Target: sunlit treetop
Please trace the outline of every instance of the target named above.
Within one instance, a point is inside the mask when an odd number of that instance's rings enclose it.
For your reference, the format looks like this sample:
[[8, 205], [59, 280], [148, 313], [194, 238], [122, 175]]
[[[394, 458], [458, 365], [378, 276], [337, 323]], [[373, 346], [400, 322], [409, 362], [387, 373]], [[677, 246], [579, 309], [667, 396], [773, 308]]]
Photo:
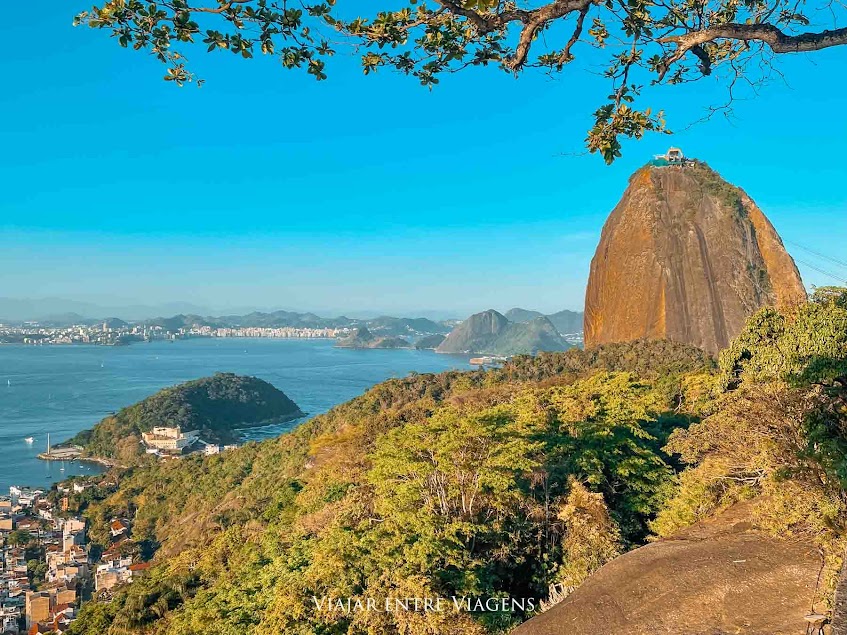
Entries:
[[620, 137], [641, 138], [646, 131], [666, 131], [663, 113], [639, 108], [635, 102], [643, 87], [651, 83], [677, 84], [715, 75], [729, 88], [730, 102], [736, 81], [759, 83], [771, 73], [774, 55], [815, 51], [847, 43], [846, 9], [839, 0], [818, 0], [813, 4], [798, 0], [557, 0], [547, 3], [535, 1], [455, 0], [396, 0], [375, 15], [352, 18], [342, 16], [362, 6], [336, 6], [336, 0], [315, 3], [262, 0], [111, 0], [78, 15], [74, 23], [109, 30], [121, 46], [150, 51], [168, 66], [165, 79], [180, 84], [200, 80], [192, 74], [183, 50], [190, 44], [205, 46], [209, 52], [224, 49], [248, 59], [259, 53], [278, 57], [285, 69], [303, 69], [320, 81], [327, 78], [326, 58], [344, 50], [360, 56], [365, 75], [387, 66], [417, 78], [423, 85], [433, 87], [442, 73], [453, 73], [474, 66], [494, 65], [514, 75], [535, 68], [557, 73], [589, 47], [607, 50], [608, 65], [603, 72], [611, 87], [603, 105], [597, 109], [586, 140], [587, 148], [611, 162], [620, 155]]

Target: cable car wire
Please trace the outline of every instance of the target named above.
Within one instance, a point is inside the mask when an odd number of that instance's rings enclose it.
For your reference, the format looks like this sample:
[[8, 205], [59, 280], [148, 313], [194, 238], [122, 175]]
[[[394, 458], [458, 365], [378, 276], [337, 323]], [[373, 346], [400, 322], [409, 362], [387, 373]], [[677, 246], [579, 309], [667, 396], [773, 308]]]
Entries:
[[784, 241], [787, 242], [798, 247], [803, 250], [816, 256], [824, 259], [829, 261], [842, 267], [847, 268], [847, 262], [838, 259], [816, 251], [799, 243], [789, 240]]

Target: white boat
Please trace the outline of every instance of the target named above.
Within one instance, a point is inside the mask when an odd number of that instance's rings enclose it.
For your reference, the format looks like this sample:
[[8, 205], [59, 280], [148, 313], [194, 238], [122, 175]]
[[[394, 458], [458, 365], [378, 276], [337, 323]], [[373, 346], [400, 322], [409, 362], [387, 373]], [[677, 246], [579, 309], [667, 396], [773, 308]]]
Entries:
[[34, 438], [32, 437], [27, 437], [24, 439], [27, 444], [33, 444], [34, 440]]

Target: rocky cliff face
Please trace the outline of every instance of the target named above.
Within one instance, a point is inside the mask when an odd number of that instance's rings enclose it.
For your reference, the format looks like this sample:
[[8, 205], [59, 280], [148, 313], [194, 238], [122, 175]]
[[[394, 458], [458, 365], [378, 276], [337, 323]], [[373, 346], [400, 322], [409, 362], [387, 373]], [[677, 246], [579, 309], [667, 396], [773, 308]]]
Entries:
[[592, 263], [586, 297], [584, 328], [586, 347], [641, 338], [663, 338], [693, 344], [714, 353], [725, 347], [740, 331], [747, 317], [765, 305], [784, 307], [805, 300], [805, 291], [795, 264], [786, 251], [776, 231], [755, 203], [740, 189], [731, 185], [703, 164], [687, 167], [643, 168], [634, 174], [626, 191], [606, 222]]

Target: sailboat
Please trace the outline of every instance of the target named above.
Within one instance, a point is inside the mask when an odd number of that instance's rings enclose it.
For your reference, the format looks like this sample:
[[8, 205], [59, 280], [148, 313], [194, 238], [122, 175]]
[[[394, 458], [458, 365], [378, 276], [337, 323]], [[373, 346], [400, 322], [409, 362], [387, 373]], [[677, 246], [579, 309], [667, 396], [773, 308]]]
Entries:
[[31, 437], [27, 437], [24, 439], [27, 444], [32, 445], [34, 442], [34, 438], [30, 436]]

